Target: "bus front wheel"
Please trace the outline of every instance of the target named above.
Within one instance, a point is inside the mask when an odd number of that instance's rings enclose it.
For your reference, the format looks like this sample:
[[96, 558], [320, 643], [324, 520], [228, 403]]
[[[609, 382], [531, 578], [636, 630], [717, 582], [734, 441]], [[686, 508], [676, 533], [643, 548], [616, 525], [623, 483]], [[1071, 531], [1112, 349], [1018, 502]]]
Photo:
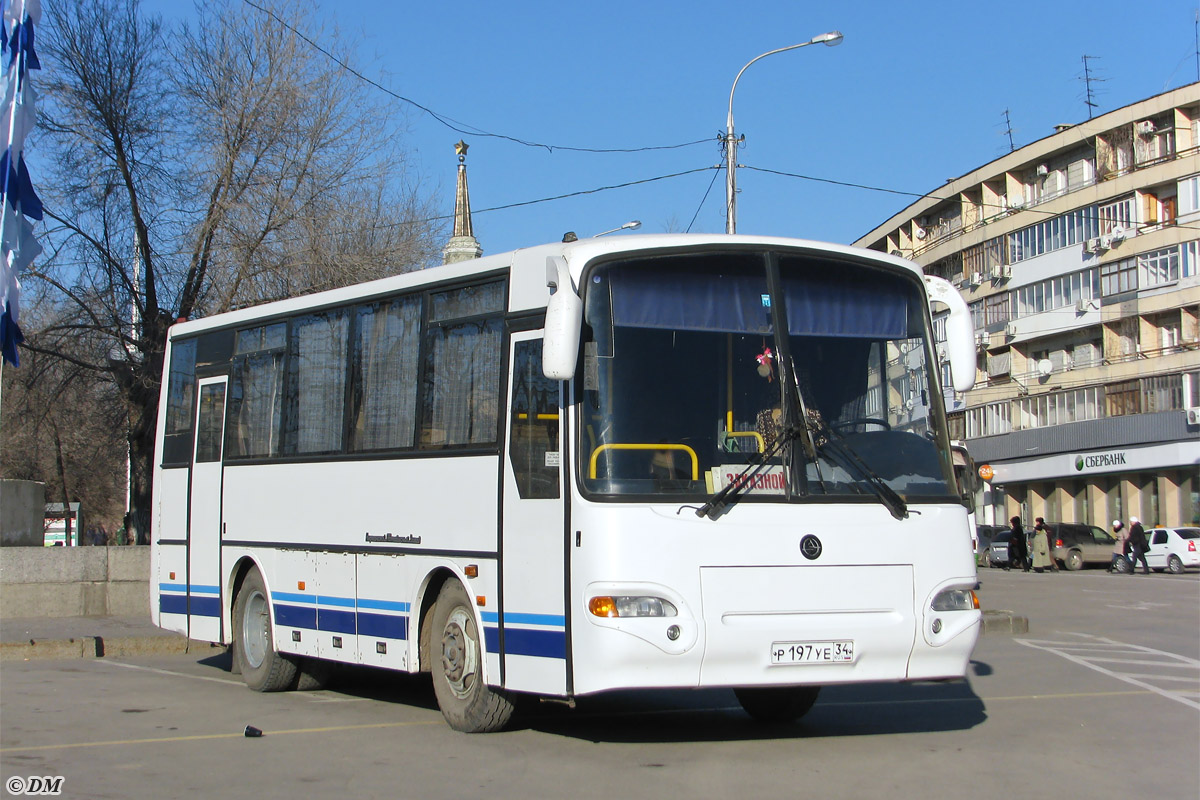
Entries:
[[233, 620], [235, 641], [234, 656], [244, 681], [252, 690], [263, 692], [273, 692], [292, 688], [297, 678], [297, 664], [274, 649], [273, 630], [267, 591], [260, 573], [255, 569], [248, 573], [235, 600]]
[[743, 687], [734, 690], [736, 696], [745, 711], [756, 720], [766, 722], [791, 722], [804, 716], [814, 705], [820, 690], [820, 686], [800, 686], [796, 687]]
[[504, 727], [512, 716], [515, 704], [507, 692], [487, 686], [483, 679], [483, 652], [481, 636], [467, 595], [458, 581], [450, 580], [440, 590], [434, 611], [432, 634], [435, 638], [432, 669], [434, 689], [438, 704], [448, 724], [455, 730], [471, 733], [496, 731]]

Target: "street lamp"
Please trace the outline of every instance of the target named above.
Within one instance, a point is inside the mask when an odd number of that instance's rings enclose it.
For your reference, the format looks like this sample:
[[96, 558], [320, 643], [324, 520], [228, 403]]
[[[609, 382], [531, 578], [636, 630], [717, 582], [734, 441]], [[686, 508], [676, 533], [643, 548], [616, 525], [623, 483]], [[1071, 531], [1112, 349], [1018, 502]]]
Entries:
[[641, 227], [641, 221], [637, 220], [633, 220], [624, 224], [619, 227], [596, 234], [591, 238], [595, 238], [623, 230], [635, 230]]
[[834, 46], [841, 43], [843, 36], [839, 31], [832, 31], [814, 37], [808, 41], [764, 53], [756, 57], [742, 67], [735, 78], [730, 93], [727, 120], [727, 132], [724, 140], [726, 149], [727, 169], [726, 191], [727, 197], [727, 210], [726, 233], [731, 234], [736, 233], [736, 159], [737, 139], [734, 132], [733, 99], [740, 77], [750, 65], [761, 59], [774, 54], [796, 49], [815, 44], [822, 43], [828, 46]]

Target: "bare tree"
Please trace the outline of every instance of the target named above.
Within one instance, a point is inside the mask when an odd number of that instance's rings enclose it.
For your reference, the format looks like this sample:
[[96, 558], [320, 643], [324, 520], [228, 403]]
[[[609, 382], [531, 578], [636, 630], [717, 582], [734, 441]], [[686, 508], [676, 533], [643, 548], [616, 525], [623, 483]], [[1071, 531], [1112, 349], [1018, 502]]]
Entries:
[[[298, 0], [280, 0], [268, 14], [241, 4], [206, 3], [196, 9], [206, 24], [167, 31], [160, 19], [141, 14], [137, 0], [61, 0], [50, 6], [39, 44], [43, 67], [40, 147], [53, 170], [42, 191], [50, 227], [45, 239], [50, 256], [25, 276], [74, 310], [30, 335], [27, 347], [113, 381], [123, 399], [130, 443], [132, 495], [141, 541], [146, 540], [157, 412], [166, 330], [174, 320], [410, 270], [434, 263], [438, 230], [421, 221], [433, 217], [405, 177], [396, 124], [360, 82], [294, 33], [309, 29]], [[320, 40], [349, 59], [335, 37], [324, 33]]]
[[[122, 520], [128, 449], [122, 405], [113, 383], [90, 369], [83, 369], [66, 360], [31, 352], [19, 369], [5, 369], [3, 415], [0, 427], [4, 432], [4, 477], [45, 482], [48, 502], [79, 502], [88, 518], [102, 523], [114, 533]], [[26, 309], [24, 317], [29, 327], [40, 327], [46, 308], [40, 304]], [[61, 313], [61, 309], [49, 309], [50, 313]]]

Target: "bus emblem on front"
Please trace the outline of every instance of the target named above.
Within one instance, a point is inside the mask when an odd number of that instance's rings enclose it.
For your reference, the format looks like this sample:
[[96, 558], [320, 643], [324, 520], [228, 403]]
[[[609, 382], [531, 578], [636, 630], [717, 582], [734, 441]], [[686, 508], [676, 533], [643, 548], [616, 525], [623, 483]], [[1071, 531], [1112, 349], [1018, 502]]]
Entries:
[[800, 549], [805, 558], [809, 560], [816, 560], [821, 554], [823, 549], [821, 541], [814, 535], [805, 535], [800, 542]]

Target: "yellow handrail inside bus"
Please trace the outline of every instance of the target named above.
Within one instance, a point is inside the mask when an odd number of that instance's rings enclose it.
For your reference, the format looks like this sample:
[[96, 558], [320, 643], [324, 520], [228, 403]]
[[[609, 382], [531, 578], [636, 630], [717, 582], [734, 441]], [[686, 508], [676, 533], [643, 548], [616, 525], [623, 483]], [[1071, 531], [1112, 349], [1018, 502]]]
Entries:
[[[551, 414], [547, 413], [538, 413], [534, 417], [540, 421], [555, 420], [556, 422], [559, 418], [559, 414], [555, 413]], [[515, 418], [522, 420], [529, 420], [529, 415], [525, 413], [518, 413]]]
[[725, 431], [724, 436], [728, 438], [751, 437], [757, 441], [759, 453], [765, 452], [765, 441], [762, 435], [756, 431]]
[[654, 444], [646, 443], [606, 443], [595, 448], [591, 455], [589, 466], [589, 479], [597, 479], [597, 466], [599, 455], [606, 450], [633, 450], [650, 451], [673, 450], [684, 451], [690, 456], [692, 467], [692, 480], [699, 480], [698, 455], [689, 445], [680, 444], [658, 443]]

